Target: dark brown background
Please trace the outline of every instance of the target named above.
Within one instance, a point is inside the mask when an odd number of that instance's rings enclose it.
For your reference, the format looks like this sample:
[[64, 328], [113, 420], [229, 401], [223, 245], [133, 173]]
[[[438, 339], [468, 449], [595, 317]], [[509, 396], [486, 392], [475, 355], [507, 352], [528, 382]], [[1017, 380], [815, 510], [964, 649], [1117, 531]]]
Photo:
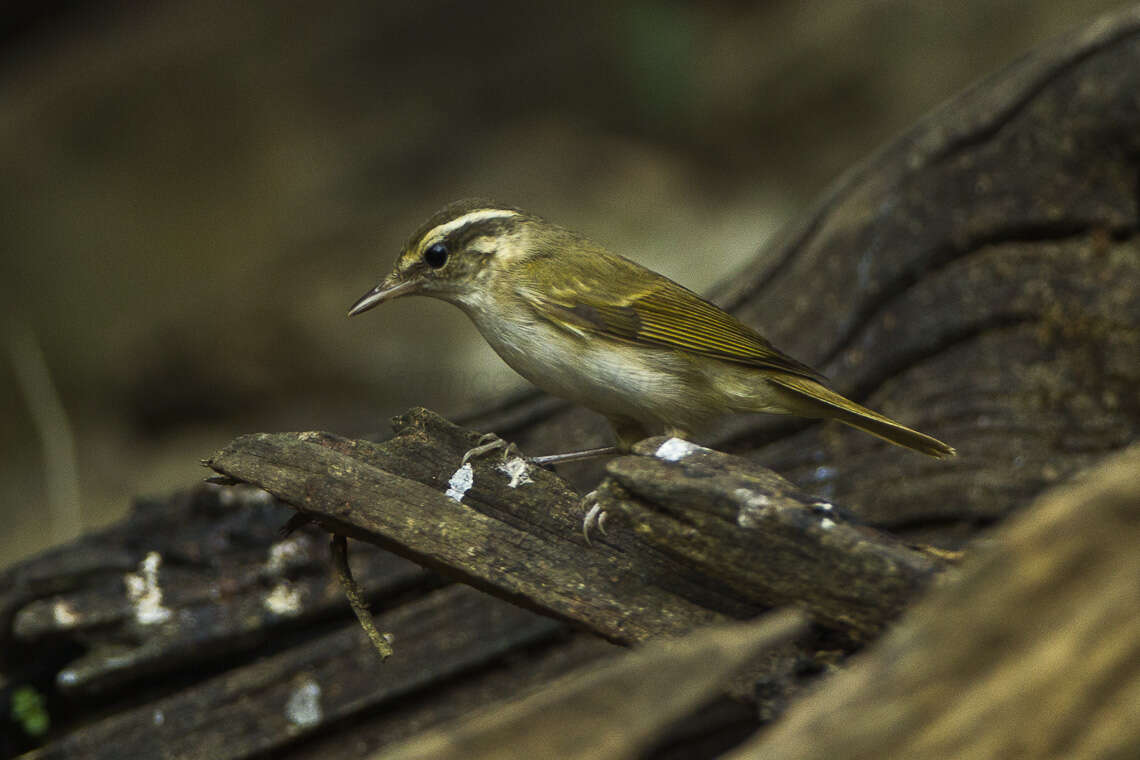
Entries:
[[182, 2], [52, 5], [11, 15], [0, 57], [0, 255], [4, 330], [0, 375], [4, 475], [0, 483], [0, 565], [124, 513], [135, 493], [168, 491], [202, 477], [197, 461], [239, 433], [257, 429], [328, 429], [351, 435], [385, 427], [387, 416], [419, 403], [453, 414], [521, 385], [455, 309], [424, 299], [398, 303], [349, 323], [346, 307], [385, 272], [403, 239], [434, 207], [475, 193], [517, 204], [567, 224], [698, 289], [710, 287], [751, 257], [759, 244], [844, 170], [939, 102], [1032, 46], [1119, 4], [969, 0], [948, 7], [901, 2], [641, 3], [244, 2]]

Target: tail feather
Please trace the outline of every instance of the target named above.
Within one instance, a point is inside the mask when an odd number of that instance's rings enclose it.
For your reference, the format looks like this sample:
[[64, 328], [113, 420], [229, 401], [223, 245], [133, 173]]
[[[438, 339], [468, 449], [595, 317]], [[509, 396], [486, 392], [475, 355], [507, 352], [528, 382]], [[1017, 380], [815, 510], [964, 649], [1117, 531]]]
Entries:
[[855, 403], [817, 382], [806, 378], [780, 375], [767, 377], [769, 381], [784, 390], [791, 392], [802, 405], [796, 412], [808, 416], [833, 419], [893, 443], [936, 458], [955, 457], [955, 449], [932, 437], [902, 425], [881, 414]]

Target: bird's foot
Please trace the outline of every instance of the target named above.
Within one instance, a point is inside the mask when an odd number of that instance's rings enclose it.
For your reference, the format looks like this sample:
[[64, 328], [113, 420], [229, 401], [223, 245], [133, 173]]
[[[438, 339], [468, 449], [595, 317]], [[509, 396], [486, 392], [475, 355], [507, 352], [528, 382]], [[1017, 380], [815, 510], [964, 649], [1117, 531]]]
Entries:
[[477, 445], [465, 452], [461, 460], [461, 466], [466, 465], [472, 458], [479, 457], [497, 450], [502, 450], [504, 461], [513, 454], [518, 455], [516, 444], [507, 442], [494, 433], [485, 433], [478, 440]]
[[583, 521], [582, 532], [587, 544], [591, 544], [590, 533], [595, 527], [603, 535], [607, 535], [605, 528], [607, 513], [597, 501], [597, 490], [586, 493], [582, 500], [582, 506], [588, 508]]

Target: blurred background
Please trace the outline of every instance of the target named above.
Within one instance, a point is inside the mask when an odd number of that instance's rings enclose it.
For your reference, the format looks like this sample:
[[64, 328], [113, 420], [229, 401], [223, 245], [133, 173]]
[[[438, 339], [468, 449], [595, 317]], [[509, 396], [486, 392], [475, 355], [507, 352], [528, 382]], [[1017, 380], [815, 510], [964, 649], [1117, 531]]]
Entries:
[[1120, 2], [961, 0], [955, 3], [829, 0], [641, 2], [631, 0], [467, 3], [401, 0], [69, 2], [7, 3], [0, 47], [0, 403], [3, 474], [0, 480], [0, 566], [124, 515], [135, 495], [165, 493], [206, 476], [198, 462], [242, 432], [323, 429], [351, 436], [387, 428], [387, 417], [418, 404], [452, 415], [526, 385], [499, 361], [457, 309], [428, 299], [406, 299], [349, 322], [346, 308], [385, 274], [405, 239], [437, 206], [473, 194], [518, 205], [580, 231], [700, 291], [727, 276], [839, 174], [946, 98], [1050, 37], [1086, 22]]

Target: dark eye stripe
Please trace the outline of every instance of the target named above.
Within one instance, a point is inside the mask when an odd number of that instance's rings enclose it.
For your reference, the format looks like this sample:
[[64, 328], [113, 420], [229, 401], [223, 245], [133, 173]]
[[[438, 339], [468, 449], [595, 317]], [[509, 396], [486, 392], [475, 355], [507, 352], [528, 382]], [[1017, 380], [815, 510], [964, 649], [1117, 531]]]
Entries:
[[448, 235], [444, 241], [450, 251], [459, 251], [464, 249], [479, 238], [496, 238], [514, 229], [518, 224], [517, 219], [509, 219], [495, 218], [475, 221], [455, 230]]

